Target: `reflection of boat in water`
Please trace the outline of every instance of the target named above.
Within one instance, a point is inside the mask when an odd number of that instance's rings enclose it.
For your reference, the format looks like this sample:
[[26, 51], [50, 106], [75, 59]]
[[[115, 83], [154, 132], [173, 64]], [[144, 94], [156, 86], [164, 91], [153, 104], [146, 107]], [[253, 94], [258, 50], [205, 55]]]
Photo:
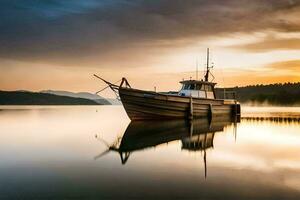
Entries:
[[114, 151], [120, 154], [122, 164], [126, 163], [129, 157], [134, 151], [138, 151], [157, 146], [161, 144], [167, 143], [172, 141], [181, 140], [182, 146], [182, 150], [195, 151], [204, 151], [204, 160], [206, 160], [206, 154], [205, 150], [213, 147], [213, 142], [216, 131], [217, 132], [223, 131], [225, 127], [232, 124], [233, 120], [228, 115], [227, 117], [213, 118], [202, 118], [190, 121], [184, 120], [156, 121], [134, 121], [129, 124], [122, 138], [119, 138], [113, 145], [107, 145], [108, 149], [94, 158], [97, 159], [110, 151]]

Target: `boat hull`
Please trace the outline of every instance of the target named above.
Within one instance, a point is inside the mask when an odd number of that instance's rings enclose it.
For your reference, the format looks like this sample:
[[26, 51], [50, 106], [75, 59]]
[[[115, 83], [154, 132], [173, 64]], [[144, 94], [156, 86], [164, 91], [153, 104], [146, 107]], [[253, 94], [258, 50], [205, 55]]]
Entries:
[[128, 115], [131, 120], [165, 119], [184, 118], [196, 118], [212, 116], [230, 115], [231, 116], [240, 115], [240, 105], [234, 100], [210, 99], [195, 98], [164, 94], [155, 92], [119, 87], [119, 94], [123, 105]]

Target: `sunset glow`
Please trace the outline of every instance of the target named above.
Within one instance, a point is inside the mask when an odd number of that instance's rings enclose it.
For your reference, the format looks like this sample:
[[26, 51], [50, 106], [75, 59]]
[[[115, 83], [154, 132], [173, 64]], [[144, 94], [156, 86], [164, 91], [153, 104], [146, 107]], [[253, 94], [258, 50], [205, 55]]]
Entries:
[[88, 91], [93, 92], [103, 85], [91, 77], [92, 73], [96, 73], [112, 81], [116, 81], [125, 76], [134, 85], [139, 88], [150, 89], [159, 85], [158, 90], [178, 90], [178, 80], [194, 78], [197, 60], [199, 64], [200, 76], [205, 64], [205, 50], [208, 46], [211, 50], [211, 61], [215, 66], [213, 72], [219, 86], [241, 86], [258, 83], [263, 84], [283, 82], [300, 82], [300, 42], [299, 1], [294, 0], [250, 1], [191, 1], [183, 3], [179, 1], [157, 1], [153, 2], [135, 1], [119, 1], [117, 2], [88, 0], [86, 1], [60, 1], [56, 3], [41, 2], [36, 5], [33, 0], [26, 4], [19, 2], [16, 10], [16, 2], [6, 1], [1, 6], [0, 23], [1, 27], [0, 40], [0, 90], [30, 90], [37, 91], [45, 89], [51, 89], [75, 91]]

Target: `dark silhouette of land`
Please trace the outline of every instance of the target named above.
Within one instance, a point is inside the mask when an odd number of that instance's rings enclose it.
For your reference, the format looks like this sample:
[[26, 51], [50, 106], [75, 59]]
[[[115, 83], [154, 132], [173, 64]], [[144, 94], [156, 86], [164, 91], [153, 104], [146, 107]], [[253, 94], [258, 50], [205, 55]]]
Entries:
[[35, 92], [15, 91], [0, 91], [0, 105], [103, 105], [95, 101], [89, 99], [79, 98], [70, 97], [66, 96], [62, 96], [51, 94]]
[[[227, 88], [225, 90], [228, 91], [235, 91], [237, 99], [242, 103], [248, 103], [259, 104], [266, 103], [272, 105], [300, 105], [300, 82], [296, 83], [280, 83], [265, 85], [252, 85], [243, 87], [239, 87]], [[224, 88], [217, 88], [217, 97], [222, 98], [224, 97]]]
[[[280, 83], [265, 85], [252, 85], [243, 87], [239, 87], [225, 88], [226, 93], [232, 91], [234, 91], [238, 100], [242, 103], [246, 103], [258, 105], [261, 104], [278, 105], [300, 105], [300, 82], [296, 83]], [[14, 91], [0, 91], [0, 105], [107, 105], [112, 103], [107, 102], [102, 99], [91, 99], [57, 95], [43, 92]], [[217, 99], [218, 98], [224, 99], [224, 88], [216, 88]], [[231, 98], [234, 97], [230, 94], [226, 94], [227, 98]]]

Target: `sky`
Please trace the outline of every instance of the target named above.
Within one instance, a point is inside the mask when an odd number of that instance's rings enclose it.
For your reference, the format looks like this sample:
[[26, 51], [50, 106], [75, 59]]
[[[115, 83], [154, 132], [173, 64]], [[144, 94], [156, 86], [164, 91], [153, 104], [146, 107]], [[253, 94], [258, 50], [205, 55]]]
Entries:
[[210, 48], [210, 63], [213, 67], [212, 72], [219, 87], [243, 86], [247, 85], [292, 82], [300, 82], [300, 0], [294, 0], [147, 0], [1, 0], [0, 9], [0, 90], [25, 90], [38, 91], [46, 89], [95, 92], [105, 85], [93, 77], [94, 73], [112, 82], [117, 81], [125, 76], [133, 87], [151, 90], [156, 86], [157, 90], [178, 90], [180, 80], [185, 79], [196, 78], [196, 66], [198, 62], [199, 76], [203, 75], [206, 62], [206, 48]]

